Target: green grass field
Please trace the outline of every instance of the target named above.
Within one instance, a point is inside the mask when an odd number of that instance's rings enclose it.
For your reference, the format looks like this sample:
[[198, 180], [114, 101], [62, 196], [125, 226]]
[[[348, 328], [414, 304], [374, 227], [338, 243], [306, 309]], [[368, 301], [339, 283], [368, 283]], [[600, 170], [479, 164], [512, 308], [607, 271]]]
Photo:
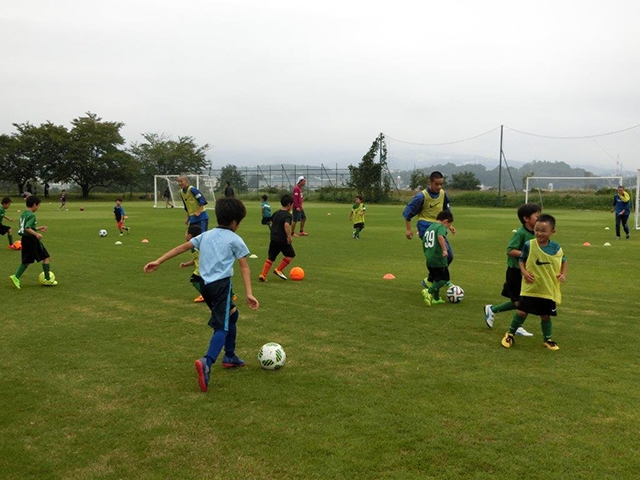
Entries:
[[[125, 202], [131, 234], [118, 240], [110, 202], [97, 202], [58, 213], [56, 202], [41, 205], [37, 222], [50, 228], [44, 239], [59, 286], [39, 286], [40, 265], [31, 266], [22, 278], [22, 290], [16, 290], [8, 278], [20, 263], [20, 253], [6, 249], [6, 237], [0, 237], [2, 324], [0, 335], [0, 476], [4, 479], [131, 479], [135, 478], [252, 479], [598, 478], [636, 478], [640, 469], [638, 387], [640, 333], [638, 287], [640, 236], [633, 231], [631, 240], [614, 241], [613, 216], [604, 212], [548, 211], [558, 219], [556, 239], [564, 248], [569, 264], [563, 302], [554, 323], [554, 338], [562, 348], [554, 353], [543, 348], [538, 318], [530, 317], [524, 325], [536, 336], [521, 339], [508, 351], [499, 344], [512, 315], [498, 313], [493, 331], [483, 323], [483, 304], [499, 302], [506, 262], [505, 248], [518, 221], [514, 210], [454, 208], [457, 235], [449, 237], [456, 257], [451, 269], [452, 280], [463, 287], [467, 298], [459, 305], [424, 306], [419, 283], [426, 273], [419, 240], [405, 240], [401, 206], [368, 206], [367, 225], [359, 242], [351, 239], [350, 205], [306, 204], [308, 237], [294, 240], [297, 256], [292, 264], [306, 269], [304, 282], [283, 281], [271, 273], [267, 284], [256, 282], [268, 247], [268, 230], [259, 224], [259, 203], [247, 204], [250, 213], [238, 232], [258, 259], [249, 260], [260, 310], [250, 311], [243, 302], [244, 288], [236, 273], [240, 312], [237, 353], [247, 361], [246, 368], [227, 371], [215, 365], [208, 393], [200, 393], [193, 364], [204, 352], [210, 337], [206, 305], [191, 303], [197, 294], [189, 282], [190, 271], [177, 266], [190, 255], [168, 261], [155, 274], [143, 275], [142, 266], [184, 240], [183, 211], [152, 208], [144, 202]], [[256, 356], [261, 345], [271, 340], [284, 345], [288, 365], [276, 373], [259, 369]], [[22, 205], [15, 203], [7, 214], [14, 219]], [[110, 232], [105, 239], [97, 235], [102, 227]], [[394, 273], [396, 280], [383, 280], [385, 273]]]

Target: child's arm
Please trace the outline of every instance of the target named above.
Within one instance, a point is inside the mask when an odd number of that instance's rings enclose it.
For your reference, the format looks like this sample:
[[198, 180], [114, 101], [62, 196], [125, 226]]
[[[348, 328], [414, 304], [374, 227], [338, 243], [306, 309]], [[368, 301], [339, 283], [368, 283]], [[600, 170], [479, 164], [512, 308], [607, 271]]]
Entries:
[[5, 215], [3, 218], [5, 220], [10, 221], [8, 222], [12, 222], [14, 221]]
[[349, 221], [352, 221], [353, 215], [353, 210], [351, 210], [350, 213], [349, 217]]
[[565, 259], [562, 263], [561, 270], [557, 277], [560, 282], [564, 282], [566, 279], [567, 263]]
[[443, 257], [447, 257], [450, 255], [449, 254], [446, 243], [445, 238], [443, 235], [438, 235], [438, 241], [442, 250], [442, 253]]
[[159, 266], [167, 260], [183, 253], [192, 249], [194, 247], [190, 241], [175, 247], [154, 261], [147, 263], [143, 268], [144, 273], [150, 273], [154, 271], [159, 268]]
[[287, 236], [287, 243], [290, 244], [292, 243], [291, 229], [291, 225], [290, 224], [285, 222], [284, 226], [284, 230]]
[[527, 283], [533, 283], [534, 281], [534, 275], [530, 272], [526, 270], [526, 259], [520, 259], [519, 264], [521, 272], [521, 273], [523, 277]]
[[247, 303], [249, 307], [253, 310], [258, 309], [259, 303], [257, 299], [253, 296], [252, 291], [251, 283], [250, 270], [248, 263], [245, 257], [241, 257], [238, 261], [241, 270], [241, 274], [245, 288]]
[[181, 262], [179, 266], [181, 267], [179, 268], [185, 268], [191, 266], [192, 266], [196, 263], [195, 262], [192, 258], [192, 260], [185, 262]]

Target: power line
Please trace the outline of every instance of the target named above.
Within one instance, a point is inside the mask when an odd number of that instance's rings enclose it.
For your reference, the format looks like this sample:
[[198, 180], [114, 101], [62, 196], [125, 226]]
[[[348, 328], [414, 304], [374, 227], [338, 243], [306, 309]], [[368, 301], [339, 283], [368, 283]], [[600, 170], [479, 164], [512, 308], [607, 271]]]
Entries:
[[571, 140], [582, 139], [590, 139], [612, 135], [618, 134], [638, 128], [640, 124], [629, 127], [615, 131], [597, 134], [592, 135], [580, 136], [553, 136], [537, 134], [523, 131], [509, 127], [505, 126], [506, 129], [522, 134], [535, 137], [551, 139]]
[[475, 139], [483, 136], [493, 132], [499, 129], [501, 127], [496, 127], [481, 134], [471, 137], [459, 140], [449, 142], [437, 143], [419, 143], [406, 141], [397, 139], [385, 134], [385, 138], [390, 139], [394, 141], [406, 144], [420, 146], [438, 146], [451, 145], [461, 143]]

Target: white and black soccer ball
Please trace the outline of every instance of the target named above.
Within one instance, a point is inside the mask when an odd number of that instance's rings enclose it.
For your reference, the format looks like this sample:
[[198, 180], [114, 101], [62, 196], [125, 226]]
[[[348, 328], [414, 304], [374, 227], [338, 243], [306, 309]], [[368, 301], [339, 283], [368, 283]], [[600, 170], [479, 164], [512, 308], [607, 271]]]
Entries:
[[447, 298], [450, 303], [458, 303], [462, 301], [464, 297], [464, 292], [461, 287], [456, 285], [452, 285], [447, 289], [446, 294]]
[[286, 355], [284, 350], [280, 344], [271, 342], [262, 346], [258, 354], [258, 358], [261, 368], [268, 370], [277, 370], [283, 367], [286, 361]]
[[102, 237], [106, 237], [107, 235], [107, 230], [103, 229], [99, 230], [99, 236]]

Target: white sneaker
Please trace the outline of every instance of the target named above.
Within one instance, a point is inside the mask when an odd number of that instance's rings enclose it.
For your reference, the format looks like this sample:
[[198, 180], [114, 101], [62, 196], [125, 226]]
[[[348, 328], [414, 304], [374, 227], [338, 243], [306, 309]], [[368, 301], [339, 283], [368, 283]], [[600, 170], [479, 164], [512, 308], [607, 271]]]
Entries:
[[516, 331], [516, 335], [518, 335], [526, 337], [532, 337], [533, 335], [533, 334], [529, 332], [522, 327], [519, 327]]
[[485, 305], [484, 308], [485, 322], [489, 328], [493, 328], [494, 318], [495, 320], [494, 314], [491, 309], [492, 305], [488, 304], [490, 305]]

